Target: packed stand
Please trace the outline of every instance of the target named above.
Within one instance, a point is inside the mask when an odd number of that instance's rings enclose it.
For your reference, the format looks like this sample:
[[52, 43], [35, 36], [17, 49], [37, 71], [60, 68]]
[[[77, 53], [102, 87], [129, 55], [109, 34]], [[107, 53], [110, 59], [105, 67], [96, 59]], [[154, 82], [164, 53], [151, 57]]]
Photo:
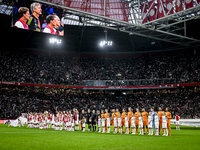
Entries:
[[55, 112], [55, 110], [62, 111], [72, 110], [73, 108], [77, 108], [79, 112], [83, 109], [85, 110], [89, 109], [93, 110], [93, 109], [97, 110], [106, 109], [110, 110], [113, 109], [119, 109], [121, 112], [123, 108], [131, 107], [135, 110], [138, 106], [141, 109], [146, 107], [146, 111], [149, 111], [151, 107], [154, 107], [157, 111], [158, 107], [162, 107], [163, 111], [167, 106], [174, 117], [177, 112], [182, 118], [200, 118], [200, 92], [193, 89], [187, 89], [157, 90], [149, 90], [133, 91], [133, 94], [129, 94], [125, 96], [119, 96], [124, 98], [117, 101], [116, 97], [107, 92], [101, 91], [90, 92], [82, 91], [75, 90], [75, 91], [60, 89], [53, 89], [33, 88], [10, 86], [5, 86], [1, 85], [0, 94], [0, 118], [3, 119], [14, 119], [18, 117], [21, 113], [26, 112], [45, 112], [43, 111]]

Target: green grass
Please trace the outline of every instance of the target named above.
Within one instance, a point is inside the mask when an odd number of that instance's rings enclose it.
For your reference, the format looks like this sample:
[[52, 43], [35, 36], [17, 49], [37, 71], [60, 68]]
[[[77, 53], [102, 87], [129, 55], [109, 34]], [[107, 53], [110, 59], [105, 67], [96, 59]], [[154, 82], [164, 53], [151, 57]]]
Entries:
[[55, 150], [60, 149], [64, 150], [77, 149], [77, 150], [84, 149], [100, 149], [104, 150], [109, 149], [109, 150], [116, 149], [125, 149], [144, 150], [148, 149], [149, 150], [153, 149], [160, 150], [166, 149], [171, 150], [196, 149], [200, 150], [200, 128], [190, 127], [185, 127], [181, 126], [181, 130], [175, 130], [174, 126], [172, 126], [172, 136], [164, 136], [132, 135], [128, 135], [112, 134], [92, 132], [84, 132], [78, 131], [74, 132], [66, 131], [57, 131], [49, 129], [44, 130], [36, 129], [32, 129], [24, 127], [18, 128], [20, 127], [9, 127], [6, 125], [0, 125], [0, 150], [7, 149], [12, 150], [23, 149], [27, 150], [32, 149], [45, 149], [49, 150], [51, 149]]

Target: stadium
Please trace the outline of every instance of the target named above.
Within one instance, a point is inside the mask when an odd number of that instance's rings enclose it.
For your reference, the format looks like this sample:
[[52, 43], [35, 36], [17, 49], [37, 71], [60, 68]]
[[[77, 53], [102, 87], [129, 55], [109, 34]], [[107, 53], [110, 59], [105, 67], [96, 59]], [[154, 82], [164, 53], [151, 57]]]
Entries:
[[200, 149], [200, 34], [200, 0], [0, 0], [0, 15], [1, 19], [0, 28], [2, 37], [1, 41], [0, 62], [0, 149], [107, 149], [191, 149]]

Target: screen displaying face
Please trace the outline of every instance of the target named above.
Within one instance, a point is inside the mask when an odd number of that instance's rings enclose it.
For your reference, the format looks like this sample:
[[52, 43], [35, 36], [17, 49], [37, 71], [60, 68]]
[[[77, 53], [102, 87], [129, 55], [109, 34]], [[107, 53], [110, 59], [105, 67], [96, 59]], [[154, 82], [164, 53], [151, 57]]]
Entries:
[[48, 5], [29, 0], [16, 0], [14, 1], [13, 12], [13, 27], [16, 27], [22, 29], [31, 30], [35, 31], [40, 32], [64, 36], [64, 16], [63, 9], [58, 8]]

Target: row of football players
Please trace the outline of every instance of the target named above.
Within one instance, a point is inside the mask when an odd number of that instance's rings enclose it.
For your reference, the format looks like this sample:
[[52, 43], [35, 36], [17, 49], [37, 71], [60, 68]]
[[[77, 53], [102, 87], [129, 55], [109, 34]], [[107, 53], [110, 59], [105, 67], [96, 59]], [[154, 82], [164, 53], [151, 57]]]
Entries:
[[[125, 134], [130, 134], [128, 133], [135, 134], [136, 134], [137, 127], [136, 124], [136, 118], [134, 113], [133, 112], [131, 118], [128, 117], [127, 112], [125, 115]], [[121, 114], [118, 115], [118, 119], [116, 116], [116, 114], [115, 113], [113, 120], [114, 132], [112, 133], [117, 133], [122, 134], [123, 132], [122, 119]], [[110, 133], [110, 120], [109, 116], [105, 121], [104, 115], [101, 119], [99, 116], [98, 121], [98, 127], [99, 131], [97, 132], [101, 132], [101, 126], [103, 129], [102, 133], [105, 133], [105, 128], [106, 126], [107, 128], [107, 133]], [[163, 137], [164, 136], [168, 136], [167, 121], [167, 117], [164, 111], [161, 113], [163, 114], [162, 119], [162, 128], [164, 131]], [[149, 134], [147, 135], [153, 135], [153, 129], [154, 125], [153, 121], [153, 117], [151, 114], [151, 112], [149, 112], [148, 119], [148, 126], [146, 126], [149, 130]], [[139, 118], [137, 118], [139, 121], [139, 127], [138, 125], [139, 131], [139, 135], [144, 135], [144, 121], [142, 116], [139, 112]], [[159, 126], [160, 118], [156, 112], [155, 119], [155, 127], [156, 133], [159, 133], [159, 129], [160, 125]], [[156, 134], [154, 135], [158, 135], [160, 134]]]
[[74, 115], [76, 116], [74, 118], [70, 112], [69, 114], [59, 113], [61, 114], [57, 113], [56, 115], [45, 112], [43, 115], [42, 113], [38, 114], [37, 113], [33, 114], [31, 113], [27, 115], [27, 128], [34, 128], [45, 129], [49, 129], [51, 128], [57, 130], [63, 130], [63, 126], [64, 128], [64, 130], [74, 131], [74, 123], [75, 125], [75, 129], [78, 130], [79, 130], [79, 117], [78, 113]]
[[[75, 125], [75, 130], [79, 130], [79, 122], [82, 126], [82, 130], [85, 131], [85, 126], [86, 120], [85, 116], [81, 121], [78, 120], [78, 114], [75, 114], [75, 118], [74, 116], [73, 118], [71, 114], [65, 114], [67, 115], [61, 114], [60, 114], [55, 115], [43, 113], [45, 114], [39, 114], [38, 116], [37, 112], [35, 115], [28, 114], [27, 118], [28, 124], [27, 128], [28, 127], [30, 127], [42, 129], [48, 129], [51, 127], [56, 130], [63, 130], [74, 131], [74, 127]], [[110, 132], [111, 118], [109, 117], [105, 118], [104, 116], [98, 116], [98, 122], [97, 120], [98, 128], [98, 132], [106, 133], [111, 133]], [[136, 134], [136, 120], [135, 115], [133, 112], [131, 118], [129, 118], [126, 113], [125, 115], [125, 134], [129, 134], [130, 131], [132, 134]], [[160, 117], [159, 117], [156, 112], [154, 123], [153, 122], [153, 117], [150, 112], [148, 116], [148, 121], [149, 135], [153, 135], [153, 124], [155, 124], [155, 132], [158, 133], [159, 127]], [[118, 133], [123, 134], [122, 118], [120, 114], [119, 114], [118, 118], [115, 113], [113, 120], [114, 132], [112, 133]], [[167, 118], [165, 112], [163, 112], [162, 121], [162, 127], [164, 130], [164, 134], [162, 134], [168, 136], [167, 123]], [[143, 118], [141, 114], [139, 112], [139, 118], [137, 118], [139, 121], [139, 134], [142, 135], [144, 134], [143, 129], [144, 129]], [[105, 128], [107, 128], [107, 132], [105, 130]], [[131, 130], [128, 128], [131, 127]], [[154, 134], [157, 135], [159, 134]]]

